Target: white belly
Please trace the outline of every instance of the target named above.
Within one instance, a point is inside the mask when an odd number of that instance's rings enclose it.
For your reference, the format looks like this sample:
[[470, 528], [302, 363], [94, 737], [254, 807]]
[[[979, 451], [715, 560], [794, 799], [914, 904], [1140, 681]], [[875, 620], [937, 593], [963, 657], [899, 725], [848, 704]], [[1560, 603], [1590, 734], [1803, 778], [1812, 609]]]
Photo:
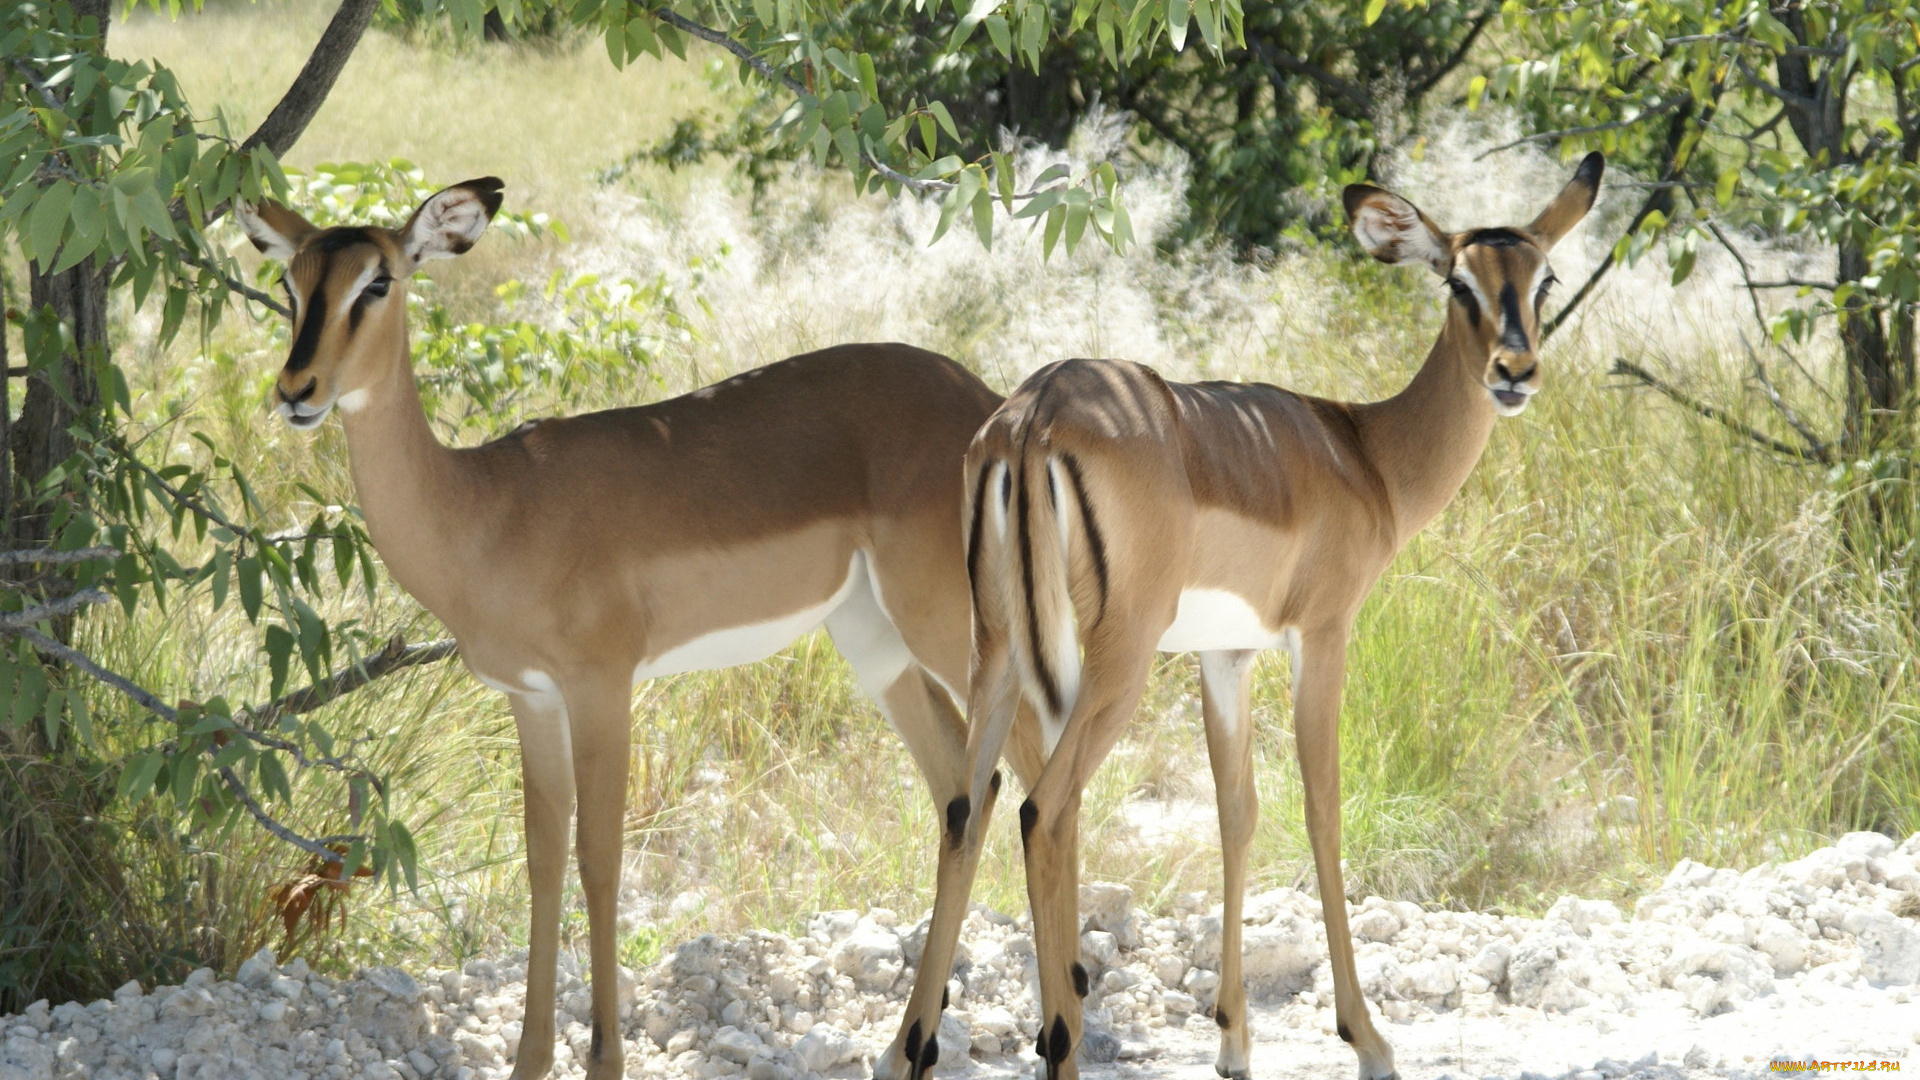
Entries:
[[845, 577], [831, 598], [819, 604], [763, 622], [718, 629], [690, 640], [643, 661], [636, 667], [632, 677], [635, 684], [648, 678], [691, 671], [716, 669], [759, 661], [778, 652], [804, 634], [816, 628], [844, 601], [855, 584], [855, 572], [861, 570], [861, 556], [856, 552]]
[[1272, 649], [1287, 643], [1290, 635], [1283, 629], [1268, 629], [1255, 609], [1236, 593], [1225, 590], [1203, 588], [1182, 590], [1175, 619], [1159, 639], [1157, 650], [1163, 652], [1201, 652], [1221, 650]]

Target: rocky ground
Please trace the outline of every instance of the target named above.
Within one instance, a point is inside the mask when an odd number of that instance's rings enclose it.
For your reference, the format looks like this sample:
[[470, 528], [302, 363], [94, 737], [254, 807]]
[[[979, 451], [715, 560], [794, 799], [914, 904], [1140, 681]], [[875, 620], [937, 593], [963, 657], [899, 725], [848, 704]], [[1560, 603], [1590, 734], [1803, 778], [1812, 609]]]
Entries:
[[[1565, 897], [1541, 919], [1445, 911], [1371, 897], [1352, 909], [1361, 981], [1408, 1079], [1671, 1080], [1766, 1074], [1773, 1058], [1890, 1062], [1879, 1070], [1920, 1067], [1920, 834], [1903, 843], [1861, 832], [1795, 862], [1739, 872], [1683, 862], [1628, 915], [1609, 902]], [[227, 982], [199, 970], [178, 987], [123, 986], [111, 1000], [35, 1006], [0, 1020], [0, 1080], [242, 1080], [495, 1080], [506, 1075], [520, 1035], [524, 984], [520, 958], [471, 962], [458, 972], [369, 968], [339, 982], [260, 953]], [[633, 1077], [770, 1080], [860, 1077], [894, 1032], [925, 930], [885, 910], [818, 914], [804, 936], [701, 937], [674, 948], [654, 969], [622, 979], [628, 1070]], [[1209, 1077], [1218, 1036], [1207, 1016], [1218, 982], [1220, 917], [1196, 901], [1168, 918], [1133, 910], [1127, 889], [1099, 884], [1083, 887], [1083, 956], [1093, 977], [1082, 1071], [1099, 1080]], [[1331, 984], [1317, 900], [1290, 888], [1248, 898], [1245, 937], [1257, 1077], [1353, 1077], [1356, 1059], [1334, 1036]], [[977, 909], [969, 918], [941, 1035], [940, 1073], [973, 1072], [988, 1080], [1028, 1071], [1037, 1023], [1033, 948], [1024, 920]], [[560, 1077], [575, 1075], [587, 1044], [588, 997], [576, 962], [562, 954]]]

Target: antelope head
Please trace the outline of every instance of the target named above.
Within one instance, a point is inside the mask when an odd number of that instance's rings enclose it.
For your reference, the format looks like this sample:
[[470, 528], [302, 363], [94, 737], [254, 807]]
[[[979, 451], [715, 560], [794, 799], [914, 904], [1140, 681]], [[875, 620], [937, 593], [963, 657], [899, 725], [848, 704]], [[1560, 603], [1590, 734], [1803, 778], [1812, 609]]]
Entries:
[[268, 199], [256, 205], [238, 204], [236, 213], [251, 242], [264, 254], [287, 263], [282, 282], [293, 312], [293, 346], [277, 380], [275, 411], [296, 429], [316, 428], [336, 403], [347, 413], [362, 408], [393, 368], [393, 357], [405, 358], [406, 283], [421, 262], [458, 255], [472, 247], [502, 203], [503, 182], [488, 176], [457, 184], [428, 197], [400, 229], [348, 226], [319, 229], [288, 208]]
[[1582, 160], [1571, 180], [1539, 215], [1527, 226], [1483, 228], [1459, 233], [1445, 233], [1407, 199], [1365, 183], [1347, 186], [1343, 197], [1356, 239], [1375, 259], [1392, 264], [1423, 262], [1444, 278], [1450, 293], [1449, 327], [1472, 374], [1486, 389], [1499, 416], [1512, 416], [1522, 412], [1542, 382], [1537, 352], [1541, 310], [1555, 278], [1546, 257], [1554, 244], [1585, 216], [1593, 204], [1604, 168], [1603, 156], [1595, 151]]

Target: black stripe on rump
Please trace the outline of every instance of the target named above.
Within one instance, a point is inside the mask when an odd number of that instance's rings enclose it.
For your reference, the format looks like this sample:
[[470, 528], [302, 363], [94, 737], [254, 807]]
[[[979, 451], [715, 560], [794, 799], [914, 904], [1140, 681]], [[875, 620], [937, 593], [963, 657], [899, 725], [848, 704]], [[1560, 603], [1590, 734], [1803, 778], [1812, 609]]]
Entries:
[[1029, 513], [1029, 493], [1024, 456], [1016, 491], [1017, 515], [1017, 526], [1032, 664], [1050, 714], [1058, 718], [1061, 712], [1060, 693], [1052, 672], [1048, 667], [1042, 651], [1035, 593]]
[[966, 555], [966, 566], [969, 579], [970, 596], [976, 610], [979, 606], [978, 556], [982, 537], [982, 524], [985, 512], [983, 503], [992, 462], [988, 461], [981, 466], [971, 505], [973, 517], [970, 527]]
[[1103, 617], [1109, 594], [1109, 568], [1104, 540], [1089, 499], [1080, 466], [1075, 456], [1069, 453], [1062, 453], [1061, 458], [1066, 467], [1074, 488], [1078, 506], [1093, 561], [1100, 592], [1100, 604], [1096, 621]]

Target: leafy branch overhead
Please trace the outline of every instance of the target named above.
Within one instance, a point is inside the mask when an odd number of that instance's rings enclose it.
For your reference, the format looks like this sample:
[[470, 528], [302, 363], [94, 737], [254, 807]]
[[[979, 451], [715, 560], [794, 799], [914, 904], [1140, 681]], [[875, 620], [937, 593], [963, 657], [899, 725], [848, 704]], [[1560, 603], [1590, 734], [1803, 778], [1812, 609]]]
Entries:
[[[1118, 177], [1110, 162], [1079, 170], [1055, 165], [1022, 186], [1011, 154], [1004, 150], [965, 155], [963, 135], [946, 103], [933, 97], [886, 101], [874, 53], [853, 45], [840, 6], [795, 0], [675, 7], [579, 0], [568, 9], [574, 21], [600, 29], [612, 61], [619, 66], [641, 56], [684, 55], [689, 36], [718, 45], [738, 58], [743, 76], [763, 80], [790, 94], [790, 102], [774, 124], [775, 136], [824, 164], [836, 162], [852, 170], [863, 189], [936, 195], [943, 201], [935, 240], [963, 215], [969, 216], [982, 243], [991, 245], [995, 202], [1016, 220], [1032, 220], [1043, 232], [1048, 253], [1063, 238], [1070, 252], [1088, 230], [1119, 250], [1133, 240]], [[1120, 67], [1163, 44], [1181, 51], [1193, 31], [1215, 59], [1229, 46], [1244, 47], [1240, 0], [1078, 0], [1069, 7], [1031, 0], [955, 0], [940, 21], [942, 55], [952, 56], [982, 33], [1002, 59], [1039, 69], [1044, 49], [1056, 39], [1091, 32], [1108, 64]], [[480, 3], [454, 14], [456, 24], [475, 25]], [[899, 4], [898, 14], [925, 13], [920, 6]]]
[[[1795, 301], [1766, 314], [1756, 294], [1752, 307], [1765, 340], [1798, 365], [1790, 349], [1809, 345], [1816, 324], [1831, 319], [1838, 331], [1847, 382], [1838, 438], [1815, 437], [1796, 415], [1780, 414], [1817, 461], [1831, 440], [1851, 455], [1866, 455], [1907, 437], [1904, 413], [1914, 389], [1914, 312], [1920, 296], [1920, 3], [1840, 0], [1817, 4], [1683, 0], [1653, 4], [1608, 0], [1553, 8], [1506, 6], [1508, 56], [1471, 80], [1468, 103], [1509, 102], [1526, 111], [1533, 132], [1520, 142], [1593, 145], [1641, 166], [1656, 179], [1613, 255], [1626, 260], [1663, 243], [1676, 285], [1692, 272], [1700, 244], [1722, 244], [1739, 265], [1749, 293], [1794, 287]], [[1738, 237], [1810, 239], [1833, 247], [1832, 278], [1756, 282], [1734, 240]], [[1777, 410], [1780, 403], [1760, 366], [1757, 387]]]

